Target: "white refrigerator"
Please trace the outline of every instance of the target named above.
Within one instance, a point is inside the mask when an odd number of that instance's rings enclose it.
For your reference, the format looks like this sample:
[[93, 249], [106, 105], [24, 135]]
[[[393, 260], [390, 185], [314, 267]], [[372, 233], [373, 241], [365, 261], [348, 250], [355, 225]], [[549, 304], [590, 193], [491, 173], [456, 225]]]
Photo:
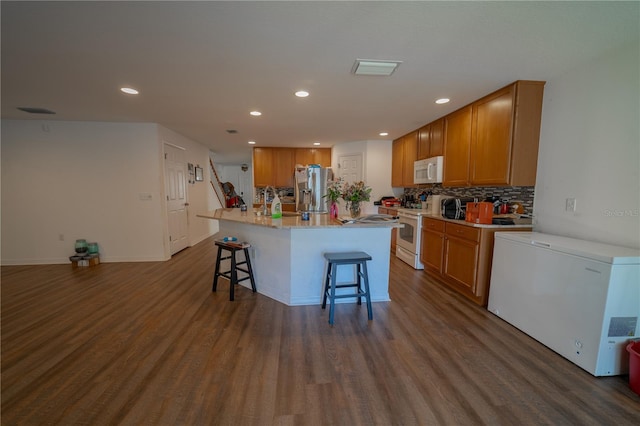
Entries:
[[628, 373], [628, 354], [625, 348], [628, 340], [640, 337], [638, 318], [640, 314], [640, 250], [597, 243], [541, 233], [495, 233], [495, 241], [488, 307], [490, 311], [595, 376], [608, 376]]

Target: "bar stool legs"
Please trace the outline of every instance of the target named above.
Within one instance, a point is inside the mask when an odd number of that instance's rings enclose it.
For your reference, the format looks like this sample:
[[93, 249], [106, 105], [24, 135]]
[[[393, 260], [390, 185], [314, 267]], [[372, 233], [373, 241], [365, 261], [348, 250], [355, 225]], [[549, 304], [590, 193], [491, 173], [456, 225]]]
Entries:
[[[216, 292], [219, 276], [227, 278], [230, 282], [230, 301], [234, 300], [234, 293], [235, 285], [245, 280], [249, 279], [251, 283], [252, 291], [256, 293], [256, 288], [254, 276], [249, 254], [248, 249], [250, 245], [246, 243], [238, 244], [230, 244], [223, 241], [216, 241], [215, 243], [218, 248], [215, 270], [212, 288], [212, 292]], [[231, 259], [231, 264], [230, 269], [226, 271], [220, 271], [221, 260]], [[245, 260], [238, 263], [235, 253], [242, 250], [244, 252]], [[238, 270], [243, 272], [248, 275], [242, 278], [238, 278]], [[223, 250], [227, 251], [228, 255], [223, 257]], [[241, 267], [241, 265], [246, 265], [246, 268]]]
[[[363, 296], [366, 300], [368, 316], [369, 321], [373, 319], [370, 291], [367, 267], [367, 261], [372, 259], [371, 256], [364, 252], [344, 252], [340, 253], [325, 253], [324, 256], [327, 262], [327, 273], [324, 282], [322, 309], [326, 308], [327, 297], [329, 300], [329, 324], [334, 325], [335, 300], [341, 298], [357, 298], [357, 304], [361, 305]], [[356, 282], [345, 284], [336, 284], [337, 265], [356, 265]], [[356, 292], [345, 294], [336, 294], [336, 289], [354, 287]]]

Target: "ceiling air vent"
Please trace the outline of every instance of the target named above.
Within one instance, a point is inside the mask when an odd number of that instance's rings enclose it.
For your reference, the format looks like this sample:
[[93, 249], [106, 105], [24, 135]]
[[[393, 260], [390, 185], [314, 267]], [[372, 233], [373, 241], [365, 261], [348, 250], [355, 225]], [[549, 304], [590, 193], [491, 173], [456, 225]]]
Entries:
[[356, 75], [385, 76], [390, 76], [403, 61], [372, 60], [357, 59], [354, 64], [351, 72]]
[[55, 112], [44, 108], [34, 107], [17, 107], [17, 110], [18, 109], [25, 112], [35, 114], [56, 114]]
[[238, 132], [237, 130], [233, 129], [229, 129], [225, 131], [229, 134], [237, 134]]

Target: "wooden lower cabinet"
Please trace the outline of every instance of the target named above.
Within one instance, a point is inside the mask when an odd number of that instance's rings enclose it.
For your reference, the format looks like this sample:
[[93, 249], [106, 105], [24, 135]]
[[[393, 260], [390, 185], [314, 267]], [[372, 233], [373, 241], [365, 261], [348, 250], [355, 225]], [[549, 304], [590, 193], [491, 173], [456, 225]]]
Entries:
[[431, 269], [439, 274], [441, 273], [443, 264], [444, 244], [444, 228], [445, 222], [440, 220], [435, 219], [423, 218], [422, 232], [421, 237], [421, 260], [425, 267]]
[[425, 266], [425, 271], [431, 276], [444, 283], [480, 306], [486, 306], [488, 301], [490, 279], [494, 239], [495, 232], [529, 232], [532, 228], [514, 227], [490, 228], [478, 227], [432, 218], [423, 218], [421, 254], [421, 259]]
[[[397, 209], [384, 207], [378, 207], [378, 213], [381, 214], [387, 214], [393, 216], [397, 216], [398, 212]], [[391, 235], [391, 251], [394, 255], [396, 251], [397, 233], [397, 228], [392, 228]]]

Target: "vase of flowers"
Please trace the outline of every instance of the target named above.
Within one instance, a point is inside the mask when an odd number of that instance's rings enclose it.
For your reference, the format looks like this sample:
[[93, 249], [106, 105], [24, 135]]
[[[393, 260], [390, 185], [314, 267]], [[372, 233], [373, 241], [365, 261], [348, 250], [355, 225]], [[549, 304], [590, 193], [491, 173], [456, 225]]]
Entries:
[[342, 198], [347, 202], [349, 211], [352, 218], [356, 218], [360, 216], [361, 212], [361, 202], [370, 200], [371, 188], [365, 185], [363, 181], [344, 185], [342, 189]]
[[338, 179], [330, 182], [327, 188], [327, 193], [323, 196], [329, 201], [330, 205], [330, 216], [333, 220], [338, 217], [338, 200], [342, 195], [342, 190], [343, 182], [342, 177]]

